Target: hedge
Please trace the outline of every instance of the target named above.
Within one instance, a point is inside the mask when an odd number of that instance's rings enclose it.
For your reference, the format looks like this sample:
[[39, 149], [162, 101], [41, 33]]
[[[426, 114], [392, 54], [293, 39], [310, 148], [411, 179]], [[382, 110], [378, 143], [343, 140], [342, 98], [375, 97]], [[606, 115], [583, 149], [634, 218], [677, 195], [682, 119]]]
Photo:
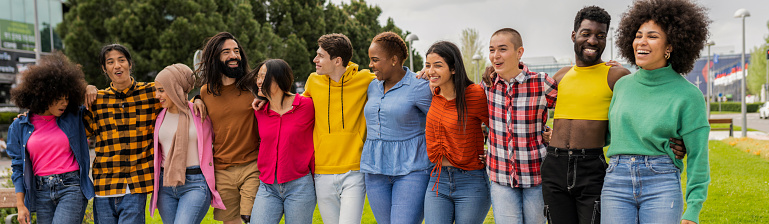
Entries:
[[[741, 103], [739, 102], [722, 102], [721, 105], [721, 111], [741, 112]], [[745, 105], [748, 113], [755, 112], [757, 112], [759, 108], [763, 103], [750, 103]], [[711, 102], [710, 107], [711, 111], [719, 111], [719, 103], [715, 102]]]

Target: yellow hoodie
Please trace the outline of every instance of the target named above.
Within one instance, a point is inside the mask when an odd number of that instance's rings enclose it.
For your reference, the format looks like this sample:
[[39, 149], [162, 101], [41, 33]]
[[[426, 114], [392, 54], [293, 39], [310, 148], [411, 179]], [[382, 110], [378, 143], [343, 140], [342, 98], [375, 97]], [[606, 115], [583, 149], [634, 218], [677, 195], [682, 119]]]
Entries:
[[358, 65], [350, 61], [339, 83], [331, 79], [326, 75], [319, 75], [313, 72], [308, 78], [303, 95], [312, 98], [315, 109], [314, 143], [315, 149], [315, 171], [319, 174], [341, 174], [353, 170], [359, 170], [361, 153], [366, 137], [366, 124], [363, 111], [367, 98], [367, 90], [370, 83], [376, 76], [368, 70], [358, 71]]

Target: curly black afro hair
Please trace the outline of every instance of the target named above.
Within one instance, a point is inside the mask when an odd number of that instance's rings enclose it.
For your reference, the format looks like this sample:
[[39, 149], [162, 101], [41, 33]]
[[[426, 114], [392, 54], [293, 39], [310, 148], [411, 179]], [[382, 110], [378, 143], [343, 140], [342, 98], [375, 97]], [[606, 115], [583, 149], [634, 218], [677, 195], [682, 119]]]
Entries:
[[638, 0], [623, 14], [619, 25], [617, 37], [617, 44], [620, 56], [624, 57], [632, 64], [636, 64], [633, 47], [633, 43], [636, 33], [642, 24], [649, 21], [653, 21], [660, 26], [667, 36], [667, 41], [672, 47], [672, 51], [670, 57], [667, 61], [677, 73], [686, 74], [692, 70], [695, 62], [706, 43], [709, 35], [708, 26], [711, 22], [707, 16], [707, 9], [688, 0]]
[[611, 16], [604, 9], [597, 6], [587, 6], [580, 10], [575, 17], [574, 24], [574, 31], [577, 32], [583, 20], [588, 19], [586, 20], [591, 20], [603, 24], [607, 24], [607, 30], [611, 22]]
[[67, 97], [69, 102], [65, 112], [69, 112], [73, 113], [77, 111], [79, 106], [83, 103], [86, 86], [83, 73], [79, 66], [73, 63], [59, 51], [54, 54], [42, 57], [38, 64], [32, 66], [22, 74], [22, 82], [15, 88], [11, 90], [11, 101], [20, 108], [29, 109], [29, 113], [42, 114], [57, 100], [61, 97]]

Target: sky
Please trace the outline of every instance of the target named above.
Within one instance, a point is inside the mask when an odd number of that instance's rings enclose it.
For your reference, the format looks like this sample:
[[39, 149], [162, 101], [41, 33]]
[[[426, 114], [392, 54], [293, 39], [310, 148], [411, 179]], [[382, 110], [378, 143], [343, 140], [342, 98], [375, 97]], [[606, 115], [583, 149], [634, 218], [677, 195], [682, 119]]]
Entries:
[[[583, 6], [596, 5], [607, 10], [612, 17], [611, 27], [617, 27], [622, 14], [632, 4], [631, 0], [515, 0], [365, 0], [370, 5], [378, 5], [382, 10], [379, 20], [383, 25], [388, 17], [392, 17], [398, 27], [416, 34], [420, 38], [412, 44], [422, 55], [435, 41], [446, 40], [459, 45], [461, 30], [474, 27], [480, 33], [484, 59], [488, 57], [488, 45], [491, 34], [500, 28], [509, 27], [516, 29], [522, 34], [524, 45], [523, 61], [527, 58], [551, 56], [564, 63], [572, 62], [574, 57], [573, 44], [570, 38], [575, 15]], [[750, 52], [754, 47], [762, 45], [769, 34], [769, 0], [696, 0], [697, 3], [709, 9], [708, 15], [712, 22], [709, 27], [711, 40], [717, 44], [711, 47], [711, 52], [723, 54], [742, 52], [742, 19], [732, 17], [739, 8], [746, 8], [752, 16], [745, 18], [746, 52]], [[608, 60], [611, 54], [608, 42], [603, 55], [603, 60]], [[335, 5], [350, 0], [330, 0]], [[613, 53], [617, 59], [616, 46]]]

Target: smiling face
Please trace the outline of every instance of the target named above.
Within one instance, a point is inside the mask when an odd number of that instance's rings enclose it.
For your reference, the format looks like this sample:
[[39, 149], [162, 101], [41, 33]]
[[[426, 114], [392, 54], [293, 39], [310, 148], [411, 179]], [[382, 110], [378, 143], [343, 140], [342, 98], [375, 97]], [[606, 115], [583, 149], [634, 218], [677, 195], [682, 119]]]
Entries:
[[581, 22], [580, 26], [576, 32], [572, 31], [572, 39], [574, 43], [574, 49], [576, 56], [578, 66], [583, 67], [594, 65], [602, 62], [601, 57], [606, 45], [607, 25], [591, 20], [586, 19]]
[[491, 37], [489, 49], [489, 58], [497, 74], [511, 76], [517, 75], [520, 71], [519, 65], [520, 59], [523, 53], [523, 47], [514, 46], [512, 41], [513, 35], [506, 33], [500, 33]]
[[169, 97], [164, 88], [160, 82], [155, 82], [155, 98], [158, 99], [161, 104], [162, 107], [167, 109], [171, 111], [175, 111], [176, 107]]
[[[267, 97], [263, 88], [262, 85], [264, 82], [267, 72], [267, 67], [266, 65], [262, 65], [259, 69], [257, 74], [256, 83], [256, 84], [258, 88], [257, 95], [261, 97]], [[273, 85], [276, 85], [274, 82]]]
[[238, 46], [237, 42], [232, 39], [226, 39], [222, 45], [222, 50], [219, 55], [220, 61], [223, 65], [222, 73], [228, 77], [238, 79], [244, 76], [245, 70], [241, 64], [241, 50]]
[[376, 76], [378, 80], [387, 80], [391, 78], [397, 66], [396, 59], [395, 57], [387, 54], [383, 47], [378, 44], [374, 42], [375, 43], [371, 43], [369, 50], [368, 50], [370, 62], [369, 66], [371, 70]]
[[425, 72], [429, 77], [430, 84], [429, 82], [430, 87], [441, 87], [441, 89], [454, 89], [452, 88], [447, 88], [450, 84], [453, 88], [453, 76], [455, 73], [455, 71], [449, 67], [444, 58], [435, 53], [431, 53], [426, 55], [425, 68]]
[[671, 45], [667, 43], [667, 36], [659, 25], [658, 25], [653, 21], [648, 21], [641, 25], [636, 34], [636, 36], [633, 42], [633, 47], [636, 63], [640, 67], [646, 70], [653, 70], [667, 66], [667, 61], [664, 57], [666, 53], [672, 51]]
[[115, 50], [110, 50], [112, 51], [107, 52], [105, 58], [105, 65], [103, 65], [103, 71], [107, 74], [115, 88], [122, 90], [126, 88], [131, 85], [130, 70], [131, 72], [131, 65], [125, 55], [119, 51]]
[[48, 110], [44, 111], [43, 115], [42, 113], [41, 115], [47, 116], [49, 115], [53, 115], [57, 117], [61, 116], [65, 111], [67, 107], [69, 102], [67, 97], [61, 96], [63, 97], [60, 97], [50, 105], [49, 106]]
[[337, 57], [332, 59], [328, 52], [322, 48], [319, 47], [313, 60], [315, 64], [316, 73], [320, 75], [328, 75], [333, 73], [337, 67], [337, 66], [341, 65], [342, 61], [341, 57]]

